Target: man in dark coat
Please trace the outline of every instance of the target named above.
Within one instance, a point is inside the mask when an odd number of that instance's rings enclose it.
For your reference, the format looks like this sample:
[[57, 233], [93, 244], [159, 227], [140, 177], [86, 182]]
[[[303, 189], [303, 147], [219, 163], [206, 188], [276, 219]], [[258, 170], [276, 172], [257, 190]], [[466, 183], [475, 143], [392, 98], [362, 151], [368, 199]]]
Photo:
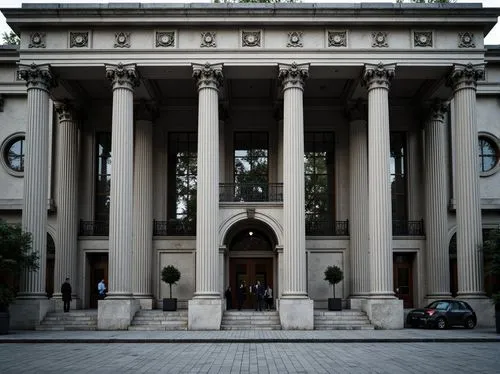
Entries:
[[72, 294], [72, 290], [71, 286], [69, 282], [69, 278], [66, 278], [65, 282], [62, 284], [61, 289], [62, 298], [64, 305], [64, 312], [69, 312], [70, 308], [70, 303], [72, 299], [71, 294]]

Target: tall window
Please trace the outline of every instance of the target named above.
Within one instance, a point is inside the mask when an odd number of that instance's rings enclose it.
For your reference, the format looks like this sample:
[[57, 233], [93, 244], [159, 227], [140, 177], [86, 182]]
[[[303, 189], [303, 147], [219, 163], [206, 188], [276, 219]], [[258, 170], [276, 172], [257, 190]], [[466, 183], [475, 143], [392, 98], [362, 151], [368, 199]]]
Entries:
[[267, 201], [268, 195], [269, 152], [268, 147], [268, 134], [265, 132], [239, 132], [234, 134], [234, 172], [235, 194], [235, 199], [245, 201]]
[[402, 132], [390, 132], [390, 175], [391, 187], [392, 209], [392, 220], [407, 220], [407, 189], [406, 156], [406, 133]]
[[96, 134], [96, 168], [97, 172], [96, 177], [95, 204], [95, 221], [109, 221], [110, 194], [111, 174], [111, 132], [100, 132]]
[[328, 232], [333, 230], [332, 222], [334, 221], [334, 192], [334, 137], [333, 133], [327, 132], [305, 132], [305, 150], [304, 159], [305, 181], [305, 199], [306, 221], [306, 232], [309, 234], [328, 234]]
[[190, 231], [195, 229], [196, 207], [197, 179], [197, 133], [170, 133], [168, 149], [169, 154], [168, 161], [169, 168], [168, 177], [168, 185], [176, 188], [169, 188], [169, 202], [168, 207], [169, 215], [169, 219], [173, 219], [182, 224], [184, 229]]

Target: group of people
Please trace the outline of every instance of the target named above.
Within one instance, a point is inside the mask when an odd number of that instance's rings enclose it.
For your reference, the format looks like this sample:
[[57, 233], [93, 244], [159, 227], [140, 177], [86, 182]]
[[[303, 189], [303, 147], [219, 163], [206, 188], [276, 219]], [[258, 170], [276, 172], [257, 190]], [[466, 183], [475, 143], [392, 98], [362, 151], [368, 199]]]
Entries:
[[[253, 285], [247, 286], [245, 282], [246, 281], [242, 281], [239, 286], [237, 291], [238, 310], [241, 310], [247, 298], [248, 293], [250, 301], [252, 307], [254, 307], [256, 311], [269, 310], [273, 307], [273, 293], [272, 289], [270, 285], [265, 286], [258, 281]], [[233, 308], [232, 305], [232, 291], [230, 285], [226, 290], [224, 295], [226, 299], [226, 307], [228, 310]]]

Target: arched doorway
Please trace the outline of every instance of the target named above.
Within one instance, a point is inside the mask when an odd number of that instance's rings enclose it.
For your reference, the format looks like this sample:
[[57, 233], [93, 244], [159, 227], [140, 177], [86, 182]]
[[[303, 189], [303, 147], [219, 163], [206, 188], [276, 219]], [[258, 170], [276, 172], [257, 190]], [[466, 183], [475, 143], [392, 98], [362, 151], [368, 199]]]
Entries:
[[[254, 219], [248, 219], [235, 224], [227, 234], [225, 243], [228, 249], [228, 284], [232, 290], [232, 304], [235, 309], [238, 305], [238, 289], [243, 282], [246, 288], [246, 297], [241, 309], [250, 309], [255, 307], [255, 302], [254, 297], [249, 291], [250, 286], [254, 284], [258, 281], [264, 285], [270, 285], [273, 290], [277, 289], [276, 281], [277, 277], [276, 272], [276, 256], [274, 251], [277, 241], [275, 234], [265, 223]], [[275, 291], [273, 297], [277, 296]]]

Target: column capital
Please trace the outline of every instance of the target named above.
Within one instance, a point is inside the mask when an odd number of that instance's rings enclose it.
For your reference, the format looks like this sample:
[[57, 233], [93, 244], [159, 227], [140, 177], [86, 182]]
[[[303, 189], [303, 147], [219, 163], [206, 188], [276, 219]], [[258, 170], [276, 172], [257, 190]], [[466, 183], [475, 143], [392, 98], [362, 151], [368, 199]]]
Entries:
[[436, 100], [431, 104], [430, 109], [430, 113], [429, 120], [433, 122], [435, 122], [444, 123], [445, 115], [447, 114], [449, 106], [449, 103], [441, 100]]
[[67, 100], [63, 100], [65, 101], [59, 101], [54, 103], [56, 114], [57, 112], [58, 118], [58, 122], [60, 123], [68, 121], [75, 121], [76, 119], [76, 114], [74, 106]]
[[132, 90], [139, 85], [139, 78], [137, 70], [135, 64], [125, 64], [120, 63], [116, 65], [112, 64], [105, 64], [106, 72], [106, 78], [112, 82], [113, 89], [122, 88]]
[[222, 70], [223, 64], [210, 64], [207, 62], [204, 64], [192, 64], [193, 72], [192, 76], [196, 81], [199, 90], [206, 88], [210, 88], [218, 90], [223, 84], [223, 79], [224, 79]]
[[384, 64], [381, 62], [377, 64], [365, 64], [365, 69], [363, 73], [363, 81], [364, 85], [366, 85], [368, 90], [375, 88], [384, 88], [388, 90], [390, 85], [390, 81], [394, 78], [395, 72], [396, 64]]
[[484, 64], [475, 64], [469, 63], [467, 64], [454, 64], [451, 72], [448, 78], [448, 85], [452, 87], [455, 92], [460, 89], [467, 88], [471, 88], [476, 89], [477, 81], [484, 79]]
[[30, 65], [19, 64], [18, 74], [21, 79], [26, 80], [28, 90], [35, 88], [41, 89], [48, 92], [57, 85], [56, 80], [51, 70], [50, 65], [47, 64], [37, 65], [34, 62]]
[[306, 80], [309, 76], [309, 68], [310, 64], [303, 64], [299, 65], [294, 62], [291, 64], [279, 64], [278, 66], [279, 70], [278, 77], [282, 84], [283, 90], [294, 87], [298, 88], [303, 89]]
[[134, 112], [135, 120], [143, 120], [153, 122], [158, 116], [158, 112], [159, 110], [156, 102], [152, 101], [142, 100], [142, 99], [134, 104]]

